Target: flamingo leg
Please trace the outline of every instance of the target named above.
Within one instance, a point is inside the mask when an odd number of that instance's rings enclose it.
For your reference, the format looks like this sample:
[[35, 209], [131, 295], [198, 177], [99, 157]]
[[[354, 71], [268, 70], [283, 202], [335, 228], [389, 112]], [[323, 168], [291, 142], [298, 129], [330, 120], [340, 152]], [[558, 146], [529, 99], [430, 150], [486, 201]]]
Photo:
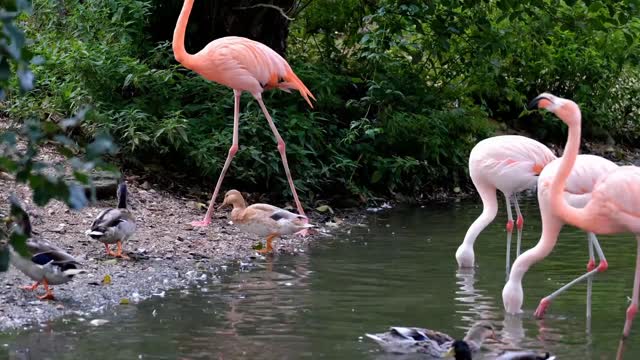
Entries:
[[514, 203], [517, 217], [516, 221], [517, 233], [516, 256], [516, 258], [520, 255], [521, 251], [522, 232], [524, 220], [520, 210], [517, 198], [517, 194], [514, 193], [513, 197], [514, 199]]
[[[587, 235], [589, 256], [589, 260], [587, 266], [587, 271], [592, 271], [595, 266], [594, 247], [594, 241], [597, 242], [597, 238], [595, 238], [595, 234], [589, 232]], [[592, 303], [592, 293], [593, 277], [587, 277], [587, 286], [586, 311], [587, 323], [590, 324], [591, 317]], [[590, 326], [587, 327], [590, 328]]]
[[510, 256], [511, 246], [512, 234], [514, 222], [511, 207], [510, 199], [510, 195], [505, 194], [507, 214], [508, 216], [508, 221], [506, 225], [507, 236], [506, 259], [506, 277], [508, 281], [510, 269]]
[[[286, 145], [279, 133], [264, 103], [260, 94], [254, 96], [258, 102], [261, 108], [278, 143], [277, 147], [280, 154], [287, 178], [289, 184], [296, 204], [297, 210], [299, 214], [305, 216], [303, 208], [299, 200], [292, 177], [290, 171], [286, 155]], [[297, 233], [303, 236], [308, 235], [309, 233], [308, 229], [306, 229]], [[309, 220], [305, 218], [305, 224]]]
[[208, 226], [211, 222], [211, 218], [213, 214], [215, 201], [221, 186], [222, 182], [230, 164], [238, 149], [239, 114], [239, 110], [241, 91], [234, 90], [234, 114], [233, 135], [232, 144], [228, 152], [228, 155], [225, 161], [224, 165], [217, 182], [206, 214], [202, 221], [195, 221], [190, 224], [193, 226], [199, 227]]
[[552, 300], [563, 292], [580, 282], [591, 277], [599, 272], [604, 272], [608, 267], [607, 261], [596, 237], [594, 234], [589, 234], [590, 241], [593, 245], [600, 261], [599, 266], [569, 282], [551, 294], [541, 300], [534, 314], [538, 318], [542, 318]]
[[633, 320], [638, 310], [638, 304], [640, 292], [640, 235], [636, 235], [636, 237], [638, 244], [636, 262], [636, 270], [633, 289], [631, 303], [628, 308], [626, 312], [626, 319], [623, 331], [623, 334], [619, 344], [617, 355], [617, 359], [621, 360], [623, 355], [624, 349], [625, 341], [629, 336]]
[[38, 299], [43, 300], [54, 300], [54, 297], [51, 289], [49, 288], [48, 283], [46, 279], [43, 280], [43, 285], [45, 289], [46, 293], [43, 295], [42, 296], [38, 296]]

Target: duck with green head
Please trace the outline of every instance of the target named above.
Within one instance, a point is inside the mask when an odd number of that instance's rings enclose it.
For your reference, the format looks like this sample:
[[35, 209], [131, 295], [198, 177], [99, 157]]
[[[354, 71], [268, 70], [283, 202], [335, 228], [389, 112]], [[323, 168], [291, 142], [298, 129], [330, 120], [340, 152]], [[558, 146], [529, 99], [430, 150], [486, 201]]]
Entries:
[[[74, 276], [87, 271], [79, 269], [80, 263], [72, 256], [54, 244], [44, 239], [37, 239], [32, 237], [32, 228], [28, 214], [21, 206], [15, 197], [10, 198], [11, 206], [11, 212], [6, 221], [11, 233], [12, 239], [9, 243], [10, 259], [11, 264], [30, 278], [36, 282], [32, 285], [23, 287], [24, 290], [35, 291], [41, 283], [45, 289], [45, 294], [37, 297], [42, 300], [54, 300], [53, 292], [49, 285], [57, 285], [66, 283], [72, 280]], [[14, 248], [13, 240], [17, 237], [24, 237], [26, 249], [19, 249], [17, 244]]]
[[[445, 357], [454, 340], [451, 336], [440, 332], [428, 329], [412, 327], [391, 327], [388, 332], [376, 334], [364, 334], [369, 338], [375, 341], [384, 351], [396, 354], [404, 354], [415, 353], [426, 354], [432, 357], [440, 358]], [[479, 321], [472, 326], [468, 331], [464, 339], [465, 343], [470, 347], [472, 351], [478, 351], [487, 337], [500, 341], [496, 338], [493, 326], [487, 321]]]
[[[555, 356], [551, 356], [548, 352], [543, 355], [538, 354], [534, 352], [524, 350], [526, 351], [508, 351], [501, 354], [496, 357], [495, 360], [555, 360]], [[472, 350], [470, 344], [463, 340], [456, 340], [451, 345], [451, 347], [445, 355], [447, 357], [452, 357], [456, 360], [472, 360], [473, 351]]]

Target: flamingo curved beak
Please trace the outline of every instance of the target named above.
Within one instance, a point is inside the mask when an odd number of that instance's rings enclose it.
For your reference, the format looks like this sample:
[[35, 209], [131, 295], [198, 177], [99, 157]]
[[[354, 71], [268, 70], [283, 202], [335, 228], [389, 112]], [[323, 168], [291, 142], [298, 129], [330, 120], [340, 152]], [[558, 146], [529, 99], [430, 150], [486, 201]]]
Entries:
[[535, 98], [528, 104], [527, 109], [530, 110], [536, 109], [539, 108], [540, 102], [544, 100], [548, 101], [549, 103], [553, 103], [552, 102], [551, 98], [550, 98], [544, 94], [541, 94]]

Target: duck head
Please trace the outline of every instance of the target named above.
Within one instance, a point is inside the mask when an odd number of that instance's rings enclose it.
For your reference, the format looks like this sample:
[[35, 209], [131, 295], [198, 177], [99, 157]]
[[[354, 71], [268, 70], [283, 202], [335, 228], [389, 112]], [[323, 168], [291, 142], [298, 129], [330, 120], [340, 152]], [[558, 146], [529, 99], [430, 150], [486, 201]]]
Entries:
[[233, 206], [233, 208], [245, 208], [246, 206], [245, 200], [240, 192], [234, 189], [235, 190], [229, 190], [225, 195], [224, 200], [220, 207], [221, 208], [223, 208], [227, 206]]

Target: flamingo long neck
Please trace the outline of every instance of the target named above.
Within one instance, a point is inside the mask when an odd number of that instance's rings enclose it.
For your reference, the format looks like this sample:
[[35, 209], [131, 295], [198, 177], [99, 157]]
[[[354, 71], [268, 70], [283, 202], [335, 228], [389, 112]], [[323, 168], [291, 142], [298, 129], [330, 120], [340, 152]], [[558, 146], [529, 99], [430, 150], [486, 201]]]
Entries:
[[186, 51], [185, 44], [185, 37], [189, 16], [193, 6], [194, 0], [185, 0], [174, 31], [172, 47], [176, 60], [189, 69], [194, 57]]
[[474, 243], [479, 235], [496, 217], [498, 208], [497, 204], [497, 200], [494, 189], [493, 198], [491, 199], [483, 197], [483, 210], [479, 217], [473, 222], [467, 231], [463, 241], [463, 245], [467, 247], [473, 248]]
[[524, 276], [531, 266], [541, 261], [551, 253], [557, 241], [558, 236], [563, 225], [561, 221], [553, 215], [548, 207], [543, 207], [541, 202], [542, 228], [542, 233], [539, 242], [532, 248], [521, 254], [514, 262], [509, 277], [509, 281], [514, 281], [521, 283]]
[[578, 112], [573, 122], [568, 128], [568, 138], [559, 167], [551, 185], [550, 195], [552, 210], [566, 222], [575, 226], [585, 229], [589, 228], [587, 219], [583, 216], [583, 209], [575, 208], [568, 204], [563, 194], [564, 189], [568, 178], [576, 161], [579, 150], [581, 133], [581, 114]]

